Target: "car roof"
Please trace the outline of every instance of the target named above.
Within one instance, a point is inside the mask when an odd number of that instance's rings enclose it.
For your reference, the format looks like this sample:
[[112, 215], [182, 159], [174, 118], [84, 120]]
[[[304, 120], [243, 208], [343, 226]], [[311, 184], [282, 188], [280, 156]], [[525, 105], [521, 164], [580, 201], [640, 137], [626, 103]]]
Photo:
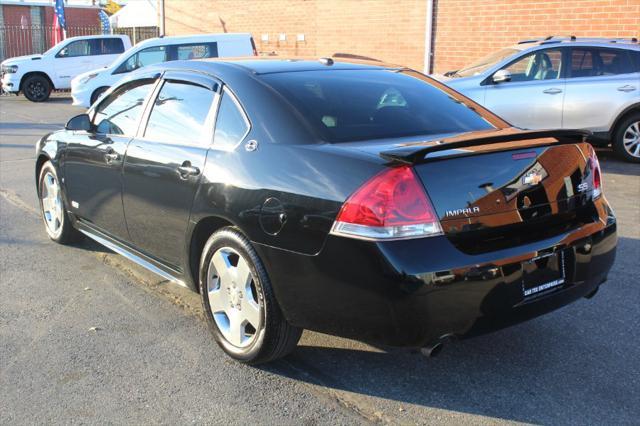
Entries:
[[119, 38], [123, 39], [125, 38], [129, 39], [127, 35], [113, 34], [100, 34], [98, 35], [92, 35], [80, 36], [68, 37], [63, 41], [70, 41], [79, 40], [92, 39], [113, 38]]
[[621, 38], [583, 38], [572, 36], [561, 37], [555, 36], [550, 36], [542, 38], [535, 38], [525, 39], [509, 47], [519, 50], [525, 50], [533, 47], [559, 45], [571, 45], [597, 47], [628, 48], [626, 49], [640, 50], [640, 45], [636, 37], [627, 39]]
[[340, 58], [331, 58], [327, 57], [321, 58], [299, 57], [254, 57], [236, 58], [211, 58], [194, 61], [185, 61], [187, 65], [191, 62], [197, 62], [201, 63], [203, 67], [217, 67], [222, 64], [239, 68], [256, 75], [290, 72], [311, 71], [340, 70], [391, 69], [404, 69], [405, 67], [385, 63], [374, 60], [367, 60]]
[[228, 40], [246, 40], [252, 37], [250, 33], [212, 33], [210, 34], [184, 35], [178, 36], [172, 36], [156, 37], [142, 41], [136, 45], [136, 49], [141, 46], [147, 46], [168, 45], [195, 42], [208, 42]]

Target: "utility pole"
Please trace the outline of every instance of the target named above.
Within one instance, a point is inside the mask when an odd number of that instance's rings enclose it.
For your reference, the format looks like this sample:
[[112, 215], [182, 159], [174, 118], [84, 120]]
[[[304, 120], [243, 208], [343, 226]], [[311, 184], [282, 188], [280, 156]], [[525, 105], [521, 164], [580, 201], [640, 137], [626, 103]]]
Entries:
[[159, 34], [161, 37], [165, 35], [165, 13], [164, 0], [158, 0], [159, 20], [160, 34]]

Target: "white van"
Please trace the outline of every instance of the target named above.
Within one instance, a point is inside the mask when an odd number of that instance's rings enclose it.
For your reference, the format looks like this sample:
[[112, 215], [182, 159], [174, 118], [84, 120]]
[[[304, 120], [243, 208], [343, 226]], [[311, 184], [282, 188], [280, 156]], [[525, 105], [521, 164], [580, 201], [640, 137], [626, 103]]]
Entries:
[[103, 69], [97, 69], [77, 76], [71, 83], [71, 91], [74, 105], [88, 108], [113, 84], [127, 73], [148, 65], [175, 60], [183, 60], [218, 57], [232, 57], [257, 55], [253, 39], [249, 33], [226, 33], [220, 34], [163, 37], [145, 40], [124, 53], [109, 66]]
[[35, 102], [41, 102], [48, 99], [53, 89], [69, 89], [73, 78], [92, 69], [109, 65], [121, 54], [132, 46], [129, 37], [125, 35], [95, 35], [72, 37], [63, 40], [41, 55], [32, 55], [16, 57], [7, 59], [1, 63], [2, 83], [2, 89], [7, 92], [17, 93], [22, 92], [28, 100]]

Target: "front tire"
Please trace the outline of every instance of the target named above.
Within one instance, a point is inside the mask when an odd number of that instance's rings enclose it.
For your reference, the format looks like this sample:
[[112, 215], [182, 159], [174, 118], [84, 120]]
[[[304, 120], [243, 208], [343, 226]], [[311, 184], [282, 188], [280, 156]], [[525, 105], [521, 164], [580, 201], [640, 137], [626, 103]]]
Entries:
[[41, 169], [38, 181], [38, 195], [41, 212], [47, 234], [54, 241], [61, 244], [67, 244], [78, 240], [81, 234], [73, 227], [67, 214], [58, 177], [55, 169], [50, 161], [44, 163]]
[[615, 152], [620, 158], [631, 162], [640, 163], [640, 111], [632, 114], [621, 122], [618, 126], [614, 134], [614, 139], [612, 143]]
[[285, 356], [294, 350], [303, 330], [292, 326], [286, 321], [276, 300], [270, 281], [263, 264], [247, 238], [234, 228], [223, 228], [211, 236], [205, 245], [200, 264], [199, 286], [206, 318], [214, 338], [227, 355], [241, 362], [254, 365], [271, 361]]
[[22, 91], [27, 99], [33, 102], [44, 102], [49, 98], [52, 88], [51, 84], [47, 78], [41, 75], [33, 75], [27, 77], [22, 84]]

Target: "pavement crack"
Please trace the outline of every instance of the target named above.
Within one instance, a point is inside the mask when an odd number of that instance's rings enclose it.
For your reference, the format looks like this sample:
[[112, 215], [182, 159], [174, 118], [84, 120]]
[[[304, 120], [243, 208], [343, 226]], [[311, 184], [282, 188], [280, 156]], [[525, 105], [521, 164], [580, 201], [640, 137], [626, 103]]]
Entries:
[[40, 216], [39, 211], [28, 204], [24, 201], [14, 192], [10, 190], [4, 189], [0, 189], [0, 196], [8, 202], [18, 208], [29, 213], [38, 217]]

